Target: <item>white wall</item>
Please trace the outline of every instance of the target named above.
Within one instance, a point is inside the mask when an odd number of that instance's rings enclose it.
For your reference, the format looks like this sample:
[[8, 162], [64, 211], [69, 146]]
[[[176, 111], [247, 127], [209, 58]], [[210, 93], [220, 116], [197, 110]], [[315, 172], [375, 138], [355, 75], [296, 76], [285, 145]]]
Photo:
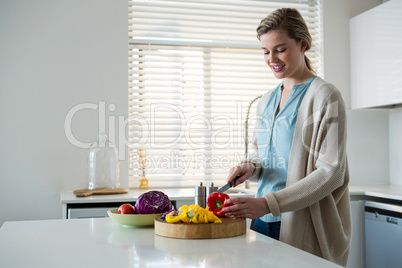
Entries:
[[[56, 0], [1, 0], [0, 5], [0, 180], [0, 226], [6, 221], [36, 219], [50, 219], [61, 218], [60, 192], [63, 188], [72, 190], [88, 187], [86, 175], [87, 150], [78, 148], [70, 143], [66, 137], [64, 125], [66, 116], [72, 107], [82, 103], [98, 104], [103, 101], [116, 106], [116, 110], [112, 112], [107, 111], [106, 116], [123, 116], [127, 118], [128, 111], [127, 38], [127, 0], [72, 0], [68, 1]], [[91, 142], [97, 139], [98, 131], [98, 111], [87, 109], [78, 112], [73, 118], [72, 131], [76, 138], [83, 142]], [[127, 161], [120, 161], [122, 186], [127, 188]]]
[[390, 149], [390, 180], [391, 184], [402, 185], [402, 138], [401, 140], [402, 134], [402, 108], [397, 108], [399, 109], [394, 109], [390, 111], [389, 123], [390, 125], [389, 131]]
[[388, 118], [388, 110], [350, 110], [350, 49], [349, 26], [349, 19], [382, 3], [382, 0], [323, 0], [324, 38], [324, 67], [325, 79], [335, 85], [341, 91], [347, 107], [348, 132], [347, 149], [351, 181], [350, 185], [367, 184], [380, 184], [389, 182], [389, 141]]

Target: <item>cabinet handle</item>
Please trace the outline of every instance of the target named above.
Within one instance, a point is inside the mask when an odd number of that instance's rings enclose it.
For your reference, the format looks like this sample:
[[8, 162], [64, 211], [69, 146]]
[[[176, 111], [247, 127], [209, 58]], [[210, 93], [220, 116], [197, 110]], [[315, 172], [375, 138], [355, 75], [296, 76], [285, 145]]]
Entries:
[[398, 224], [398, 220], [395, 218], [387, 217], [386, 220], [388, 223], [397, 224]]

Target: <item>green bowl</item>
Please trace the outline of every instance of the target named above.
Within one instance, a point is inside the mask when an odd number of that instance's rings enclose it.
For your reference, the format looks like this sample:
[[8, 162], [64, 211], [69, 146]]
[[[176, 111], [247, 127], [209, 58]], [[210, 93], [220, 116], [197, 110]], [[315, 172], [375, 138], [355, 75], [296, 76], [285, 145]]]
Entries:
[[118, 214], [118, 208], [114, 209], [111, 209], [107, 211], [108, 214], [111, 219], [120, 224], [126, 226], [153, 226], [154, 224], [154, 219], [157, 218], [161, 217], [164, 213], [150, 214]]

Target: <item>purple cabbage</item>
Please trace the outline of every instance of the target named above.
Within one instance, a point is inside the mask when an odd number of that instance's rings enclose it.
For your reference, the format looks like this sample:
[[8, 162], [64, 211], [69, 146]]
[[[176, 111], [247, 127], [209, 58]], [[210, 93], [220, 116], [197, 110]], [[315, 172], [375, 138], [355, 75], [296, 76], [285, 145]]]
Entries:
[[160, 191], [149, 191], [139, 196], [138, 199], [135, 204], [136, 213], [139, 214], [150, 214], [163, 213], [172, 209], [172, 205], [168, 196], [162, 192]]

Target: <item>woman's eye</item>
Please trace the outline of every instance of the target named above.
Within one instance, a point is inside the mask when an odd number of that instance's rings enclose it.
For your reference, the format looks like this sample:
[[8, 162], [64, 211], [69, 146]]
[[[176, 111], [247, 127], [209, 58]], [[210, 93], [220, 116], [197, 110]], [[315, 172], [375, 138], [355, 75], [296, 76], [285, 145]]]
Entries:
[[[282, 53], [286, 51], [286, 49], [280, 49], [282, 50], [277, 50], [273, 52], [275, 53]], [[268, 51], [264, 51], [264, 55], [268, 55], [271, 53]]]

